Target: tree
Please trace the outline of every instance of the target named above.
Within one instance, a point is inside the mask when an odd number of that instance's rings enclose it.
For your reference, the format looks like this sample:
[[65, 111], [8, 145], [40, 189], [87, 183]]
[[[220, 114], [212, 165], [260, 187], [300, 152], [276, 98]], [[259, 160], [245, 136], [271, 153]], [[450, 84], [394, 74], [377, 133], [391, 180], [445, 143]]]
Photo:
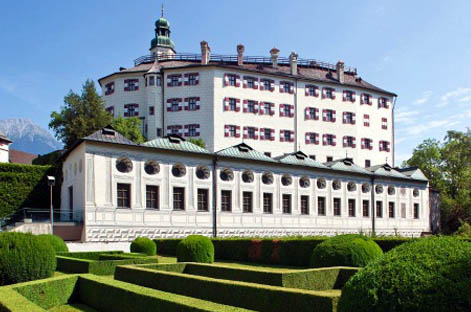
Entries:
[[112, 123], [113, 118], [104, 108], [104, 102], [100, 95], [96, 92], [95, 83], [89, 79], [83, 85], [81, 96], [70, 90], [64, 99], [64, 105], [59, 112], [54, 111], [51, 115], [51, 119], [49, 126], [55, 133], [56, 138], [63, 142], [66, 148], [70, 147], [74, 142], [80, 138], [85, 137], [102, 128]]
[[429, 139], [420, 144], [414, 151], [412, 157], [403, 164], [405, 166], [418, 166], [429, 179], [430, 185], [435, 188], [440, 192], [440, 204], [442, 229], [446, 232], [453, 232], [457, 230], [461, 224], [471, 223], [471, 130], [469, 129], [465, 132], [453, 131], [448, 131], [443, 143], [436, 140]]
[[191, 138], [190, 137], [189, 142], [198, 146], [202, 148], [206, 148], [206, 145], [203, 139], [201, 138], [197, 139]]
[[142, 134], [141, 129], [142, 121], [137, 117], [124, 118], [120, 116], [113, 120], [112, 125], [115, 130], [123, 135], [127, 138], [139, 144], [145, 142], [145, 138]]

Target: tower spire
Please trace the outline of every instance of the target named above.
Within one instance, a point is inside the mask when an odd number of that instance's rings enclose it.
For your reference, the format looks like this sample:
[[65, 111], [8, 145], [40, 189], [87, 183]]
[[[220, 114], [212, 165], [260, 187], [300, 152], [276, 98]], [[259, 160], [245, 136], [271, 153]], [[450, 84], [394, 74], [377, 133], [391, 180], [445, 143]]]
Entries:
[[164, 5], [162, 2], [161, 7], [161, 17], [164, 17]]

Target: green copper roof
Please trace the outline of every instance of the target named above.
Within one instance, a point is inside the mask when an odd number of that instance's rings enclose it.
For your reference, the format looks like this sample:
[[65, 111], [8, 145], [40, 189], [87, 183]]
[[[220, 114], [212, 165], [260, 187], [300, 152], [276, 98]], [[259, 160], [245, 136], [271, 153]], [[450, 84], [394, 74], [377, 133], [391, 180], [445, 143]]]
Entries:
[[251, 147], [244, 143], [242, 143], [216, 152], [217, 155], [222, 156], [237, 158], [252, 160], [265, 161], [272, 162], [276, 162], [276, 161], [262, 153], [255, 150]]
[[170, 48], [174, 49], [174, 44], [172, 40], [168, 37], [159, 35], [157, 38], [152, 39], [151, 42], [151, 48], [153, 48], [156, 46], [158, 46]]
[[140, 145], [143, 146], [150, 147], [168, 150], [189, 152], [207, 154], [211, 154], [209, 151], [196, 145], [192, 143], [187, 141], [179, 136], [174, 135], [170, 135], [169, 137], [155, 139], [144, 143]]
[[302, 152], [297, 152], [295, 153], [287, 154], [283, 156], [275, 158], [280, 162], [280, 163], [294, 165], [306, 166], [310, 167], [327, 169], [328, 167], [310, 158], [305, 154]]
[[170, 38], [170, 23], [165, 18], [161, 17], [156, 21], [155, 26], [155, 36], [156, 37], [151, 40], [151, 49], [155, 48], [156, 47], [161, 47], [174, 49], [174, 44], [172, 40]]
[[371, 172], [353, 163], [352, 159], [346, 158], [344, 159], [340, 159], [325, 163], [323, 164], [325, 165], [332, 169], [341, 171], [345, 171], [358, 173], [370, 175], [372, 173]]
[[365, 169], [369, 170], [368, 171], [372, 172], [376, 175], [388, 177], [402, 178], [406, 178], [408, 177], [394, 169], [387, 164], [373, 166]]
[[399, 169], [400, 172], [406, 176], [410, 178], [415, 180], [428, 181], [428, 179], [427, 178], [419, 168], [413, 167], [415, 168], [411, 168]]
[[168, 20], [162, 17], [158, 19], [155, 23], [156, 28], [168, 28], [166, 29], [170, 28], [170, 24]]

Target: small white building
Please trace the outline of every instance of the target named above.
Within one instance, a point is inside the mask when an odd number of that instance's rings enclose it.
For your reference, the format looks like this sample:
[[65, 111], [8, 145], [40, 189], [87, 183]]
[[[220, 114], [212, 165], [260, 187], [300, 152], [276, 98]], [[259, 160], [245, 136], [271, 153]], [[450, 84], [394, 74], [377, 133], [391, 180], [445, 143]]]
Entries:
[[8, 163], [9, 161], [9, 145], [13, 142], [0, 132], [0, 163]]
[[430, 231], [430, 216], [428, 182], [419, 169], [395, 169], [386, 164], [366, 168], [356, 165], [350, 157], [323, 163], [318, 162], [299, 151], [272, 158], [244, 143], [240, 143], [213, 153], [174, 135], [154, 140], [138, 145], [128, 140], [108, 126], [77, 142], [63, 156], [62, 211], [72, 211], [76, 221], [84, 221], [82, 241], [99, 242], [125, 242], [140, 236], [155, 238], [181, 237], [191, 234], [222, 236], [332, 235], [339, 233], [375, 232], [380, 235], [392, 235], [417, 236]]

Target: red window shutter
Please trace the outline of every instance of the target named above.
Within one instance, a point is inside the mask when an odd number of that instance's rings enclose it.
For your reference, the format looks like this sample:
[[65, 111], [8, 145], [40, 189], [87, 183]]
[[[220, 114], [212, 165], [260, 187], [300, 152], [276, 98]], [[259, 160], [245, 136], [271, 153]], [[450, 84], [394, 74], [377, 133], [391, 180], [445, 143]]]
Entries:
[[284, 117], [284, 104], [280, 104], [279, 108], [280, 110], [280, 117]]
[[258, 89], [259, 85], [259, 79], [258, 78], [254, 78], [254, 84], [253, 89]]
[[383, 149], [383, 143], [382, 142], [384, 141], [379, 141], [379, 151], [382, 151]]
[[284, 142], [284, 130], [280, 130], [280, 142]]
[[224, 111], [229, 111], [229, 98], [227, 97], [224, 98], [224, 103], [223, 108], [224, 106]]
[[274, 129], [270, 129], [270, 140], [273, 141], [275, 140], [275, 130]]
[[310, 85], [305, 85], [305, 96], [309, 96], [309, 91]]
[[343, 90], [343, 101], [346, 101], [347, 93], [347, 91], [345, 90]]
[[243, 137], [244, 139], [248, 138], [248, 129], [245, 125], [243, 128]]
[[290, 105], [290, 117], [294, 117], [294, 105]]
[[323, 88], [322, 91], [322, 99], [325, 99], [326, 97], [326, 88]]
[[184, 85], [189, 85], [189, 78], [188, 80], [189, 74], [184, 74]]
[[259, 110], [259, 105], [258, 101], [254, 101], [254, 114], [258, 114]]
[[262, 79], [260, 81], [260, 90], [263, 91], [264, 89], [264, 81], [266, 80]]
[[325, 134], [324, 133], [322, 137], [323, 139], [323, 145], [327, 145], [327, 135]]
[[270, 84], [271, 88], [270, 90], [272, 93], [275, 89], [275, 81], [274, 80], [270, 80]]
[[184, 110], [186, 110], [186, 112], [189, 108], [189, 98], [184, 98]]
[[264, 102], [259, 102], [258, 105], [259, 109], [259, 113], [260, 115], [264, 115], [264, 104], [265, 106]]
[[365, 149], [365, 138], [361, 138], [361, 149]]
[[275, 113], [275, 105], [274, 103], [270, 103], [270, 114], [272, 117]]
[[240, 76], [238, 75], [236, 75], [236, 87], [240, 87]]
[[290, 83], [290, 93], [289, 91], [290, 94], [294, 94], [294, 84], [292, 83]]
[[310, 118], [310, 109], [311, 108], [307, 107], [305, 109], [305, 120], [309, 120]]
[[243, 79], [243, 88], [247, 88], [247, 76], [244, 76]]
[[229, 137], [230, 133], [229, 135], [230, 126], [229, 125], [225, 125], [224, 128], [224, 135], [225, 137]]
[[224, 86], [228, 86], [229, 84], [229, 78], [227, 73], [225, 73], [224, 76]]
[[346, 124], [347, 122], [347, 113], [345, 112], [343, 112], [343, 123]]
[[332, 112], [332, 122], [336, 122], [336, 112], [334, 109]]
[[196, 102], [196, 110], [199, 110], [200, 108], [200, 97], [197, 97], [195, 98]]
[[332, 135], [333, 142], [332, 146], [336, 146], [336, 135]]
[[182, 100], [180, 97], [178, 100], [178, 110], [181, 111], [183, 110]]
[[352, 113], [352, 124], [356, 124], [356, 114], [354, 113]]
[[240, 137], [240, 126], [236, 126], [236, 133], [235, 137], [238, 138]]
[[170, 112], [171, 110], [172, 100], [171, 99], [167, 99], [167, 112]]
[[290, 131], [290, 142], [294, 142], [294, 131]]
[[327, 121], [327, 110], [323, 109], [322, 113], [323, 115], [323, 121]]
[[279, 87], [279, 91], [280, 93], [284, 93], [284, 87], [283, 89], [284, 85], [284, 82], [281, 82], [280, 80]]
[[318, 108], [314, 108], [315, 112], [314, 118], [315, 120], [319, 120], [319, 109]]
[[360, 98], [360, 104], [365, 104], [364, 101], [364, 93], [361, 93]]
[[245, 114], [248, 110], [248, 102], [245, 98], [243, 101], [243, 111]]
[[353, 91], [352, 90], [352, 95], [351, 102], [355, 102], [356, 100], [356, 93]]
[[240, 99], [236, 99], [236, 112], [239, 112], [240, 110]]
[[305, 134], [305, 144], [310, 144], [310, 134], [311, 133], [307, 132]]
[[259, 139], [259, 128], [255, 127], [254, 128], [254, 139], [257, 140]]
[[343, 147], [347, 147], [347, 136], [344, 136], [343, 139]]

